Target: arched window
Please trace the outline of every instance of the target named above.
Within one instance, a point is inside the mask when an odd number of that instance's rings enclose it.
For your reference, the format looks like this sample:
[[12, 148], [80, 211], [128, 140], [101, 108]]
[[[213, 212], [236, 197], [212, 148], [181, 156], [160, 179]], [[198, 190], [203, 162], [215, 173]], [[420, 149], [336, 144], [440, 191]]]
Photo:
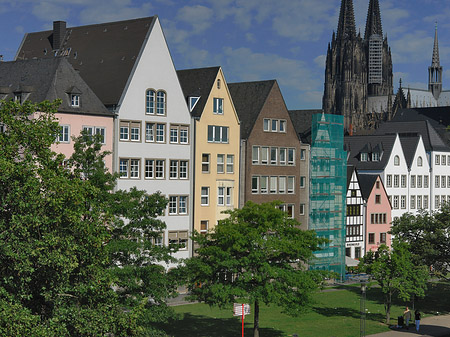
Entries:
[[400, 164], [400, 159], [398, 155], [397, 154], [394, 158], [394, 164], [395, 166], [399, 166]]
[[417, 160], [417, 166], [422, 167], [423, 165], [423, 161], [421, 156], [419, 156]]
[[157, 103], [156, 114], [159, 115], [165, 115], [166, 113], [166, 93], [163, 91], [158, 91], [157, 94]]
[[154, 114], [155, 112], [155, 99], [156, 93], [154, 90], [150, 89], [149, 88], [146, 92], [146, 114]]

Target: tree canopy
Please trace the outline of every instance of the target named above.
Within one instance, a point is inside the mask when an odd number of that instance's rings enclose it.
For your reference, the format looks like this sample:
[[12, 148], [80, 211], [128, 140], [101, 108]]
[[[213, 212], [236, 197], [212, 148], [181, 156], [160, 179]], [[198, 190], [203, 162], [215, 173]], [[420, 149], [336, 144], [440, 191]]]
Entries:
[[169, 312], [163, 301], [174, 289], [164, 268], [155, 262], [171, 259], [169, 250], [153, 245], [152, 237], [160, 235], [166, 224], [155, 218], [164, 211], [167, 200], [159, 194], [149, 195], [136, 189], [128, 191], [113, 191], [117, 177], [106, 170], [98, 139], [84, 133], [75, 143], [75, 153], [66, 163], [63, 155], [54, 153], [50, 148], [60, 130], [54, 114], [60, 102], [34, 104], [2, 101], [0, 109], [0, 181], [0, 336], [104, 336], [109, 333], [118, 336], [147, 336], [152, 322], [167, 319]]
[[199, 246], [194, 257], [186, 261], [183, 271], [187, 276], [189, 289], [192, 295], [190, 299], [200, 300], [211, 305], [225, 306], [238, 301], [248, 301], [253, 305], [254, 318], [254, 336], [259, 336], [259, 303], [280, 305], [288, 315], [297, 315], [305, 310], [311, 302], [311, 295], [321, 284], [323, 274], [317, 271], [307, 271], [306, 263], [322, 242], [313, 231], [304, 231], [299, 228], [300, 223], [294, 219], [289, 218], [286, 213], [280, 210], [276, 202], [261, 204], [249, 202], [241, 209], [227, 211], [229, 217], [220, 221], [213, 230], [205, 235], [195, 233], [193, 239]]

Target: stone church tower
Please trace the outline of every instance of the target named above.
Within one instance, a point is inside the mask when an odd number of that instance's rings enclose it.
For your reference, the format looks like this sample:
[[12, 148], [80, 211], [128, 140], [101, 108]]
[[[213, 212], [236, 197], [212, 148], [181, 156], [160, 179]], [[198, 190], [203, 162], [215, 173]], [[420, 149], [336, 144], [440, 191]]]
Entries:
[[336, 35], [333, 31], [332, 41], [328, 46], [325, 74], [325, 80], [323, 102], [323, 109], [325, 113], [344, 115], [344, 128], [349, 134], [360, 133], [376, 128], [380, 121], [390, 119], [392, 109], [393, 77], [391, 53], [385, 36], [383, 39], [381, 18], [378, 0], [370, 0], [368, 11], [364, 39], [356, 31], [353, 4], [353, 0], [341, 0], [340, 14]]

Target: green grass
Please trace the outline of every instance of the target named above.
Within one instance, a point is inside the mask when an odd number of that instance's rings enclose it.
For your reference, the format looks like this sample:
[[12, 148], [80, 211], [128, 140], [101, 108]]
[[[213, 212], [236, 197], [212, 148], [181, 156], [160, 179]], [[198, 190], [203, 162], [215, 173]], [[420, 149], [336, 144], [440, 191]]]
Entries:
[[[262, 306], [260, 312], [260, 336], [265, 337], [291, 336], [295, 333], [302, 337], [309, 336], [319, 337], [323, 336], [348, 337], [360, 335], [360, 289], [358, 285], [352, 286], [343, 286], [330, 291], [322, 292], [315, 295], [315, 303], [310, 311], [294, 318], [281, 313], [281, 309], [275, 306]], [[231, 306], [223, 310], [203, 304], [189, 304], [173, 307], [179, 318], [161, 327], [171, 336], [190, 336], [197, 337], [208, 336], [223, 337], [240, 336], [241, 330], [241, 322], [240, 317], [233, 317]], [[450, 283], [432, 283], [425, 299], [416, 301], [415, 305], [425, 316], [435, 314], [450, 314], [450, 306], [447, 302], [450, 297]], [[366, 324], [366, 335], [372, 334], [389, 330], [383, 322], [385, 317], [382, 293], [379, 288], [373, 287], [367, 291], [366, 307], [367, 311]], [[406, 303], [395, 299], [391, 312], [391, 324], [396, 324], [397, 317], [402, 314], [406, 304], [412, 307], [412, 303]], [[245, 317], [245, 336], [252, 336], [253, 320], [253, 314]]]

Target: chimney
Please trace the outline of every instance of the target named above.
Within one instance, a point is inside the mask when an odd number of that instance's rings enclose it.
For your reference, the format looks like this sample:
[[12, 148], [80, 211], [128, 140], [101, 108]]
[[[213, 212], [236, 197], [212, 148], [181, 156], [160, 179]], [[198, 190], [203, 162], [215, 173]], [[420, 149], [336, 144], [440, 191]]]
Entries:
[[57, 50], [61, 48], [66, 32], [66, 22], [64, 21], [54, 21], [53, 24], [53, 50]]

